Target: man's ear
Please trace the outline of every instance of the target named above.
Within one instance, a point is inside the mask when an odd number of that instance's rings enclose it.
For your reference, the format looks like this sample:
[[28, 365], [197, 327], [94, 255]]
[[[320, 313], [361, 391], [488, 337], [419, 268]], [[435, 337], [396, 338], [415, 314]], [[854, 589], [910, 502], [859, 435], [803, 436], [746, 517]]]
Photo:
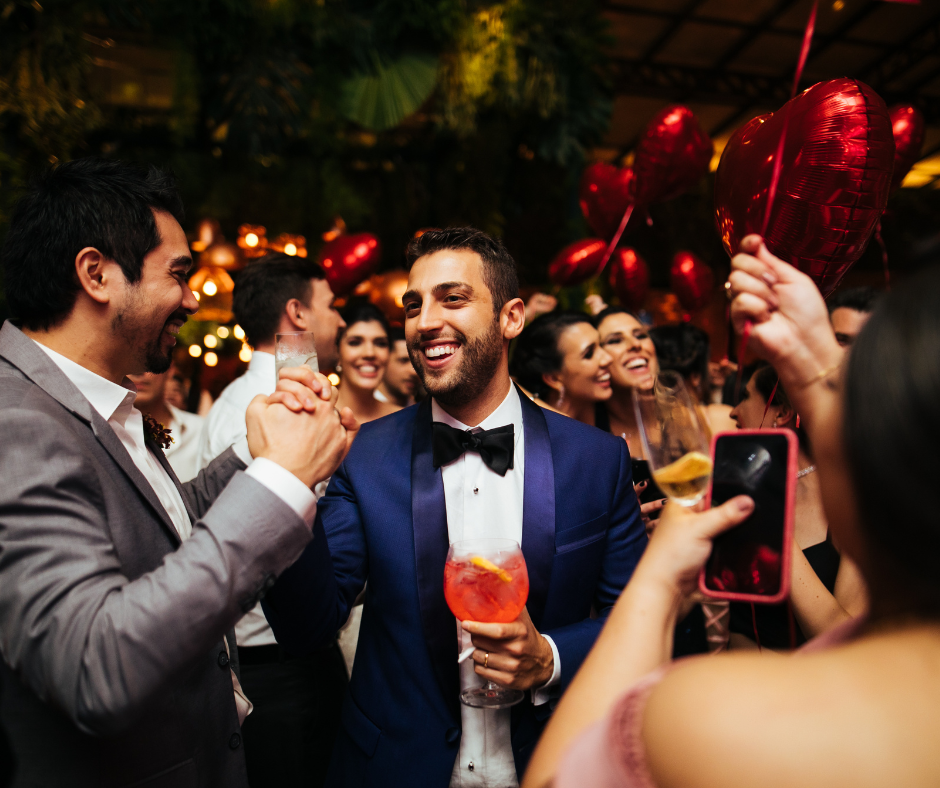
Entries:
[[525, 305], [521, 298], [515, 298], [503, 305], [500, 314], [500, 321], [503, 338], [509, 340], [513, 339], [519, 335], [525, 326]]
[[75, 268], [79, 283], [85, 293], [97, 303], [106, 304], [110, 301], [117, 278], [123, 276], [115, 262], [107, 258], [97, 249], [93, 247], [84, 247], [75, 257]]
[[297, 331], [307, 331], [309, 326], [308, 320], [309, 316], [309, 309], [298, 299], [290, 299], [285, 306], [285, 315]]

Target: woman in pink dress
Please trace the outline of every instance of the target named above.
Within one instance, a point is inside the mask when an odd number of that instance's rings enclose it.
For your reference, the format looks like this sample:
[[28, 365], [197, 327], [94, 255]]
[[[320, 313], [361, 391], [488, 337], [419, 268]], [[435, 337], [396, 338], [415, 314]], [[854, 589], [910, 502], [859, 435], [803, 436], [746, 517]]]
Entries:
[[530, 763], [522, 788], [634, 788], [852, 788], [940, 786], [940, 572], [940, 520], [935, 513], [940, 460], [940, 269], [924, 271], [887, 295], [859, 337], [846, 364], [830, 326], [822, 297], [807, 276], [773, 257], [756, 235], [747, 237], [731, 267], [732, 316], [739, 331], [751, 321], [753, 350], [775, 366], [811, 438], [827, 517], [835, 538], [861, 569], [872, 595], [869, 617], [848, 622], [813, 641], [793, 656], [772, 659], [747, 652], [668, 662], [676, 610], [695, 585], [715, 535], [741, 522], [751, 510], [750, 498], [736, 498], [715, 509], [694, 515], [668, 505], [648, 548], [594, 648], [563, 697]]

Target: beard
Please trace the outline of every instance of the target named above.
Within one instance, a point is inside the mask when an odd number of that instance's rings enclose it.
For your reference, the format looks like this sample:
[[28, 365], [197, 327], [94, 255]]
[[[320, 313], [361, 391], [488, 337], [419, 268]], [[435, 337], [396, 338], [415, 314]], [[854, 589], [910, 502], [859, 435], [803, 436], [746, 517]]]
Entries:
[[477, 399], [490, 383], [501, 363], [503, 351], [503, 341], [498, 315], [483, 334], [471, 340], [459, 331], [454, 331], [453, 337], [437, 337], [457, 340], [460, 345], [461, 360], [456, 367], [439, 375], [425, 368], [420, 336], [408, 343], [408, 352], [414, 366], [427, 392], [441, 404], [461, 407]]
[[145, 372], [160, 374], [168, 370], [172, 362], [173, 345], [168, 349], [164, 347], [163, 333], [172, 321], [185, 321], [189, 315], [182, 311], [175, 312], [162, 321], [155, 311], [147, 311], [140, 300], [134, 299], [129, 305], [128, 309], [123, 310], [116, 315], [112, 322], [112, 331], [120, 336], [135, 351], [134, 355]]

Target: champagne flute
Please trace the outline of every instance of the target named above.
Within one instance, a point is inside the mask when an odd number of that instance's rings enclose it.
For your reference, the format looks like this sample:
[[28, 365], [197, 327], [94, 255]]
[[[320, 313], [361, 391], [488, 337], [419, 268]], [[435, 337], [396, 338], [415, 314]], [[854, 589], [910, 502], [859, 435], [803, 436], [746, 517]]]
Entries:
[[278, 383], [280, 370], [284, 368], [306, 366], [315, 373], [319, 372], [317, 356], [313, 332], [289, 332], [276, 334], [275, 357], [276, 380], [274, 384]]
[[[459, 621], [469, 620], [487, 623], [506, 623], [516, 620], [525, 606], [529, 588], [526, 564], [519, 544], [513, 540], [496, 538], [482, 538], [454, 542], [448, 551], [444, 572], [444, 593], [448, 606]], [[524, 699], [524, 693], [519, 690], [504, 688], [489, 680], [485, 686], [463, 690], [460, 694], [461, 703], [473, 707], [495, 709], [511, 707]]]
[[662, 371], [651, 389], [644, 391], [633, 389], [633, 404], [642, 442], [655, 482], [670, 499], [686, 507], [692, 507], [702, 499], [707, 490], [712, 470], [712, 464], [709, 455], [709, 437], [699, 419], [696, 409], [680, 375], [671, 371]]

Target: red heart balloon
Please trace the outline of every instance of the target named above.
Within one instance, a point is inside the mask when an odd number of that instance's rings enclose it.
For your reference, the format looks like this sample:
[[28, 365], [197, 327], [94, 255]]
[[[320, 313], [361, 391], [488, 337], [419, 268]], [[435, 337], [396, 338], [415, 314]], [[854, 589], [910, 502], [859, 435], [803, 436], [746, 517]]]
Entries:
[[341, 235], [328, 243], [321, 249], [318, 260], [335, 295], [339, 296], [346, 295], [371, 274], [378, 265], [381, 257], [381, 246], [376, 236], [370, 233], [360, 233], [349, 235]]
[[924, 131], [925, 123], [923, 115], [916, 107], [909, 105], [896, 105], [890, 109], [889, 114], [896, 148], [894, 162], [894, 167], [890, 189], [892, 193], [900, 187], [903, 180], [915, 162], [919, 159], [924, 139]]
[[870, 88], [857, 80], [843, 78], [816, 84], [787, 103], [779, 112], [753, 119], [733, 134], [724, 150], [716, 175], [715, 190], [716, 220], [720, 236], [728, 255], [736, 254], [741, 238], [750, 233], [761, 232], [778, 144], [784, 124], [788, 122], [779, 180], [764, 240], [773, 253], [811, 276], [825, 296], [832, 292], [846, 271], [861, 255], [886, 205], [893, 169], [895, 148], [888, 111], [882, 99]]
[[[596, 162], [586, 168], [582, 176], [579, 197], [580, 207], [585, 218], [592, 230], [603, 239], [611, 239], [616, 231], [629, 205], [633, 204], [634, 173], [630, 167], [620, 168], [604, 162]], [[634, 224], [633, 217], [628, 225]]]
[[692, 112], [687, 107], [675, 105], [664, 108], [650, 121], [637, 146], [634, 164], [634, 174], [636, 179], [635, 196], [638, 205], [646, 205], [671, 199], [683, 193], [696, 184], [708, 172], [708, 166], [713, 154], [713, 143], [703, 130]]
[[561, 286], [569, 286], [579, 284], [600, 274], [607, 244], [604, 240], [593, 238], [588, 238], [577, 241], [565, 247], [558, 253], [549, 266], [549, 277], [552, 282]]
[[645, 301], [649, 286], [649, 270], [645, 260], [636, 253], [632, 248], [624, 247], [615, 250], [610, 261], [609, 282], [622, 305], [631, 310], [639, 309]]
[[670, 286], [684, 308], [689, 311], [695, 311], [705, 306], [711, 299], [714, 282], [714, 278], [711, 268], [693, 253], [686, 251], [680, 251], [674, 255], [670, 272]]

